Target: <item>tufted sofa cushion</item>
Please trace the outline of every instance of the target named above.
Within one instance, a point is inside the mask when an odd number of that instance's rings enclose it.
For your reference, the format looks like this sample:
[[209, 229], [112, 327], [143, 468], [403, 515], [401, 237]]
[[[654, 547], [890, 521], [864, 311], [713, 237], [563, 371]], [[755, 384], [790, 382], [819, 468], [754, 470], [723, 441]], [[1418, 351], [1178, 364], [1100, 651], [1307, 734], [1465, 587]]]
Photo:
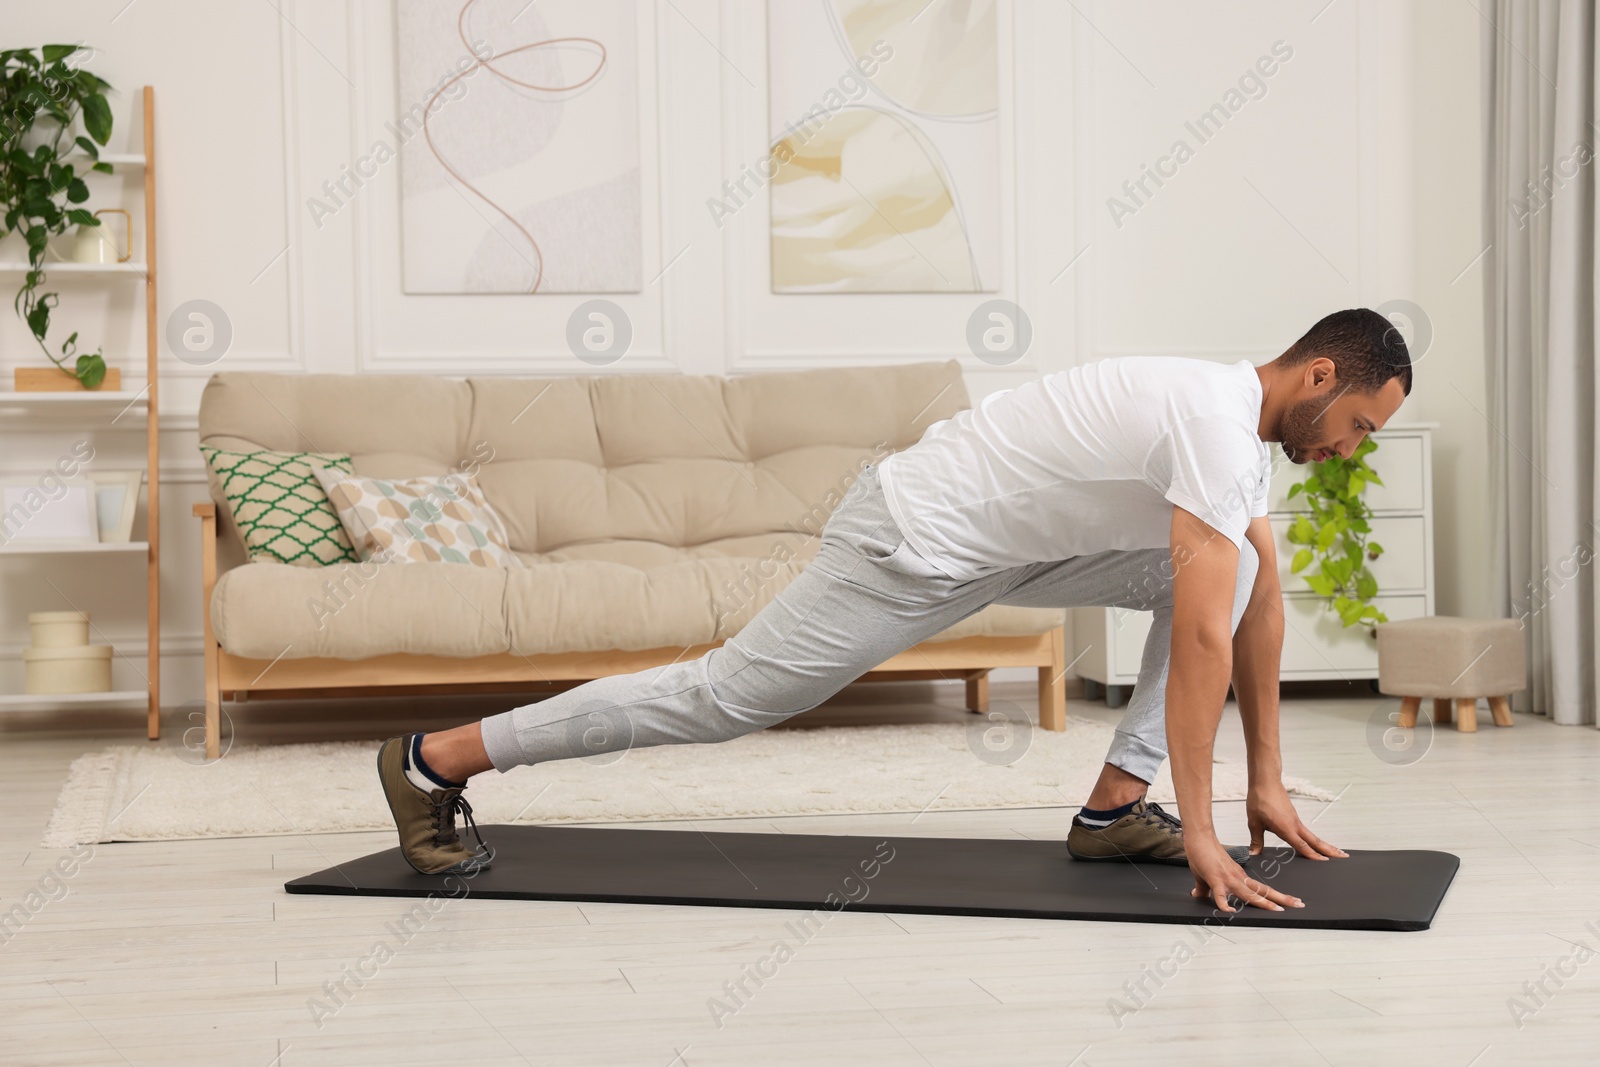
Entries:
[[[206, 385], [199, 414], [200, 442], [225, 448], [348, 452], [356, 473], [391, 478], [473, 470], [525, 568], [499, 573], [443, 563], [387, 568], [353, 564], [319, 571], [250, 563], [223, 573], [212, 596], [213, 625], [224, 650], [253, 658], [333, 657], [355, 659], [398, 652], [466, 656], [508, 651], [529, 654], [687, 646], [729, 638], [814, 556], [822, 526], [862, 467], [916, 442], [928, 427], [968, 405], [958, 364], [949, 361], [884, 367], [823, 369], [735, 378], [648, 374], [580, 378], [451, 380], [428, 377], [219, 373]], [[1040, 634], [1062, 623], [1058, 611], [992, 606], [939, 637]]]

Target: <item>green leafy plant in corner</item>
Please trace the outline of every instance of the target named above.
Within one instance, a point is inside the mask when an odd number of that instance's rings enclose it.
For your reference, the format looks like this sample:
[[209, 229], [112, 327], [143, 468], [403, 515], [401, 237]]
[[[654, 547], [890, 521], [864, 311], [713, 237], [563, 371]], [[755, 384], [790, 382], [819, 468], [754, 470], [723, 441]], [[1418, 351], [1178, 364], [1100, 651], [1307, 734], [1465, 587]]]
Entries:
[[[98, 388], [107, 371], [100, 351], [78, 354], [76, 331], [61, 345], [59, 358], [47, 343], [51, 314], [59, 301], [57, 293], [39, 291], [45, 280], [44, 258], [50, 238], [64, 234], [69, 226], [99, 226], [99, 219], [81, 206], [90, 194], [82, 175], [90, 170], [111, 174], [111, 164], [99, 161], [99, 148], [108, 143], [114, 121], [105, 95], [112, 88], [104, 80], [67, 62], [82, 46], [58, 44], [38, 48], [0, 51], [0, 210], [0, 239], [18, 231], [28, 248], [28, 269], [13, 305], [46, 356], [63, 371], [74, 376], [88, 389]], [[32, 149], [24, 143], [37, 126], [46, 136]], [[87, 137], [73, 135], [80, 115]]]
[[1372, 627], [1389, 619], [1372, 601], [1379, 587], [1367, 564], [1381, 555], [1384, 547], [1369, 540], [1371, 512], [1362, 495], [1368, 484], [1384, 484], [1365, 459], [1379, 447], [1370, 437], [1363, 440], [1349, 460], [1336, 455], [1313, 466], [1310, 476], [1290, 488], [1289, 499], [1304, 496], [1310, 513], [1298, 515], [1287, 531], [1287, 541], [1300, 547], [1292, 558], [1291, 569], [1338, 614], [1345, 628], [1365, 623]]

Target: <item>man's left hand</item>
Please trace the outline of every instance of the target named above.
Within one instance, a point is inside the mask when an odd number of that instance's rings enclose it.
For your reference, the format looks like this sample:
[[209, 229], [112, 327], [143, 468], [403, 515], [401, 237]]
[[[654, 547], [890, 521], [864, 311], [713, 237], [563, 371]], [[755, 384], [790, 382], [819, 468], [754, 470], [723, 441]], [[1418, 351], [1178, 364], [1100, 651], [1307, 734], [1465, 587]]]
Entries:
[[1301, 820], [1281, 783], [1271, 783], [1259, 787], [1252, 785], [1248, 791], [1247, 812], [1250, 837], [1250, 855], [1259, 855], [1263, 849], [1265, 833], [1270, 831], [1292, 847], [1299, 855], [1316, 860], [1347, 857], [1347, 853], [1315, 835]]

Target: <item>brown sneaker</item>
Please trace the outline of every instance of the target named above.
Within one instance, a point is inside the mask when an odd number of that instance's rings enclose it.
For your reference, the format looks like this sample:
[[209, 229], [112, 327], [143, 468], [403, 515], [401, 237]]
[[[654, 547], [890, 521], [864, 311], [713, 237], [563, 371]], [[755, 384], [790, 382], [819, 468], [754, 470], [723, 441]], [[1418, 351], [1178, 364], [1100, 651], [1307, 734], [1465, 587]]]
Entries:
[[[401, 852], [411, 866], [422, 874], [475, 874], [489, 866], [493, 853], [479, 836], [470, 805], [463, 796], [463, 787], [424, 791], [413, 785], [406, 775], [413, 735], [402, 735], [385, 742], [378, 753], [377, 768], [386, 798], [398, 830]], [[458, 812], [478, 843], [477, 850], [466, 848], [457, 832], [454, 819]]]
[[[1081, 816], [1074, 816], [1067, 840], [1068, 853], [1075, 859], [1089, 861], [1118, 860], [1188, 866], [1180, 820], [1155, 803], [1140, 800], [1129, 813], [1104, 828], [1092, 828], [1082, 823]], [[1248, 857], [1248, 846], [1226, 846], [1227, 854], [1237, 863], [1243, 864]]]

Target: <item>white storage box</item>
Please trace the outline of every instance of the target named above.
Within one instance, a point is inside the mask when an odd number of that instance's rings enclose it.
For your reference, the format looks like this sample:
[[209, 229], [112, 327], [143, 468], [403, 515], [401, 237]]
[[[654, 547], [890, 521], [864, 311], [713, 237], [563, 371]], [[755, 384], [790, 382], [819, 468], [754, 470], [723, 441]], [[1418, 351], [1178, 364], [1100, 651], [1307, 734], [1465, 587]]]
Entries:
[[58, 648], [30, 648], [23, 650], [26, 674], [25, 688], [28, 694], [52, 694], [106, 692], [111, 690], [111, 646], [86, 646]]
[[80, 648], [89, 645], [89, 618], [87, 614], [77, 611], [30, 612], [28, 619], [31, 630], [31, 646], [36, 649], [47, 648]]

